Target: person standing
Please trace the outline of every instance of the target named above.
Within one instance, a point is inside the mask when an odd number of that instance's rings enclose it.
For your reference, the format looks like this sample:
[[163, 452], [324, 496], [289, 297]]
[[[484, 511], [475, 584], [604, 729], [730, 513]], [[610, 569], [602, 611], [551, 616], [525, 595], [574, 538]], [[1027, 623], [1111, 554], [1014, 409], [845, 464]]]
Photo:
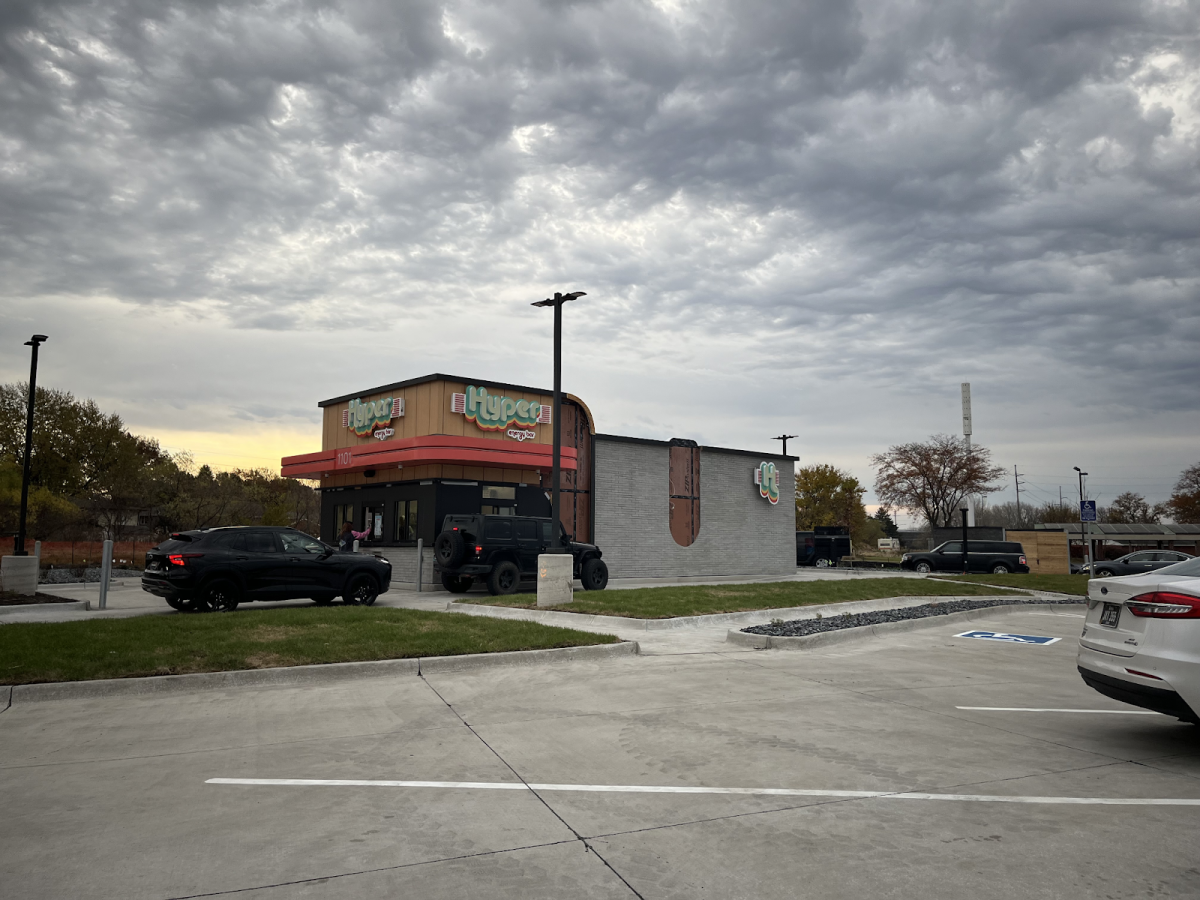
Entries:
[[369, 536], [371, 531], [369, 527], [360, 532], [353, 531], [351, 522], [347, 519], [343, 524], [342, 530], [339, 536], [339, 548], [343, 551], [352, 551], [355, 540], [362, 540]]

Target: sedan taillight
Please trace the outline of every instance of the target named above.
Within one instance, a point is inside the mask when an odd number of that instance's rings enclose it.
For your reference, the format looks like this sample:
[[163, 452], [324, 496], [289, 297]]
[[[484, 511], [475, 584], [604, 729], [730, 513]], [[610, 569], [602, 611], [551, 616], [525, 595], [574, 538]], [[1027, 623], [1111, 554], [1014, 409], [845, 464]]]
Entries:
[[182, 554], [169, 554], [168, 559], [170, 564], [176, 566], [186, 566], [189, 559], [201, 557], [204, 555], [200, 553], [186, 553]]
[[1135, 617], [1163, 618], [1174, 619], [1181, 618], [1200, 619], [1200, 598], [1173, 592], [1157, 591], [1136, 596], [1126, 602], [1126, 606]]

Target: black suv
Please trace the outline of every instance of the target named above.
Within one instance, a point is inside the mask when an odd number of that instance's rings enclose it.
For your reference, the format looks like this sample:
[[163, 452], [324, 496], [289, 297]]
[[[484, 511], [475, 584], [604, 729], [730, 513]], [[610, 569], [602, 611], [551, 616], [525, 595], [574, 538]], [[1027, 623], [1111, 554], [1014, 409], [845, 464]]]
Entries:
[[176, 533], [146, 554], [146, 566], [142, 579], [143, 590], [164, 598], [170, 606], [181, 611], [231, 611], [241, 602], [311, 598], [319, 605], [329, 605], [339, 594], [347, 605], [370, 605], [390, 586], [391, 564], [387, 559], [362, 553], [342, 552], [292, 528], [264, 527], [224, 527]]
[[[1025, 574], [1030, 571], [1021, 543], [978, 540], [969, 540], [968, 545], [968, 571], [1000, 574], [1016, 572]], [[961, 573], [963, 569], [962, 560], [962, 541], [953, 541], [944, 543], [930, 551], [907, 553], [901, 557], [900, 567], [922, 573], [937, 571]]]
[[453, 594], [466, 593], [477, 578], [485, 578], [489, 592], [494, 595], [510, 594], [517, 590], [522, 580], [536, 578], [538, 555], [562, 549], [573, 556], [573, 574], [587, 590], [602, 590], [607, 586], [608, 570], [596, 545], [574, 542], [559, 523], [556, 536], [553, 519], [516, 516], [479, 515], [450, 515], [445, 518], [442, 531], [434, 541], [435, 571], [440, 574], [443, 586]]

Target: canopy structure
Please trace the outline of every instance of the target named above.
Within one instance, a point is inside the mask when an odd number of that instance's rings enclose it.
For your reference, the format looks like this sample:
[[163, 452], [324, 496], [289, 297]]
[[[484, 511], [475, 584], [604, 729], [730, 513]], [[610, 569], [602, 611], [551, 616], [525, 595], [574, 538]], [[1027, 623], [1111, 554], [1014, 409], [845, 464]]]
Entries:
[[1069, 541], [1081, 541], [1086, 539], [1107, 541], [1124, 544], [1146, 544], [1161, 547], [1168, 547], [1175, 544], [1196, 545], [1200, 540], [1200, 524], [1138, 524], [1116, 523], [1088, 523], [1086, 535], [1080, 522], [1035, 524], [1033, 530], [1063, 531], [1067, 533]]
[[[333, 449], [282, 458], [281, 474], [286, 477], [314, 478], [326, 475], [430, 464], [469, 465], [543, 471], [551, 471], [553, 462], [552, 445], [527, 442], [521, 443], [451, 435], [426, 435]], [[578, 467], [578, 450], [563, 446], [561, 453], [561, 469], [574, 472]]]

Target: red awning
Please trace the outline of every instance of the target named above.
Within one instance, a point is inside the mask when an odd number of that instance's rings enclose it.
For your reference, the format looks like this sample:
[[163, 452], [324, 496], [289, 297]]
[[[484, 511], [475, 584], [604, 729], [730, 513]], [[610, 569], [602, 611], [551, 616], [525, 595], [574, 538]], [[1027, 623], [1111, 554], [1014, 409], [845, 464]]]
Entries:
[[[420, 437], [400, 439], [287, 457], [281, 460], [281, 474], [286, 477], [311, 477], [328, 474], [431, 464], [445, 464], [548, 471], [553, 467], [552, 445], [444, 435], [430, 435]], [[561, 451], [561, 468], [565, 471], [577, 470], [577, 449], [564, 447]]]

